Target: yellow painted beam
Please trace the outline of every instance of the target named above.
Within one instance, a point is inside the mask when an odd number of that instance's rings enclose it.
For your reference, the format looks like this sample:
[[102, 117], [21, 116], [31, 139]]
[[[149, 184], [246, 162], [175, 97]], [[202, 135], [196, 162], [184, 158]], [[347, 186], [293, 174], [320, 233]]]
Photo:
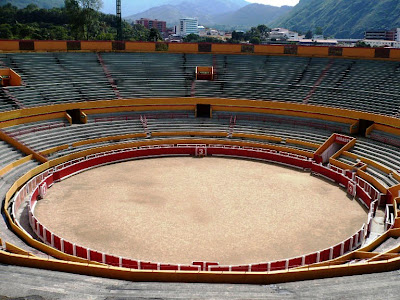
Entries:
[[6, 251], [11, 252], [9, 253], [19, 254], [23, 255], [30, 256], [34, 257], [35, 255], [24, 250], [10, 243], [6, 242], [5, 243], [6, 247]]
[[335, 108], [302, 104], [270, 101], [244, 100], [239, 99], [193, 98], [186, 97], [184, 98], [151, 98], [112, 100], [94, 101], [75, 103], [63, 104], [23, 109], [0, 113], [0, 126], [4, 127], [33, 121], [25, 118], [33, 117], [35, 121], [39, 114], [42, 119], [63, 118], [66, 110], [73, 109], [82, 109], [87, 114], [91, 113], [87, 110], [105, 108], [103, 109], [119, 108], [119, 112], [125, 108], [130, 111], [135, 110], [142, 111], [159, 109], [163, 106], [170, 111], [175, 107], [180, 110], [185, 107], [193, 111], [196, 103], [209, 104], [213, 106], [213, 111], [223, 110], [252, 112], [252, 111], [291, 115], [304, 116], [329, 120], [334, 120], [338, 122], [347, 123], [351, 126], [356, 120], [365, 119], [400, 130], [400, 119], [398, 118], [357, 111]]
[[40, 162], [43, 163], [47, 162], [47, 159], [42, 155], [36, 152], [35, 151], [24, 144], [13, 138], [6, 133], [4, 131], [0, 130], [0, 139], [6, 142], [14, 147], [27, 155], [32, 155], [34, 159], [35, 159]]
[[0, 170], [0, 176], [2, 176], [10, 171], [14, 168], [26, 162], [27, 162], [33, 158], [33, 155], [29, 155], [25, 157], [11, 163], [6, 166]]

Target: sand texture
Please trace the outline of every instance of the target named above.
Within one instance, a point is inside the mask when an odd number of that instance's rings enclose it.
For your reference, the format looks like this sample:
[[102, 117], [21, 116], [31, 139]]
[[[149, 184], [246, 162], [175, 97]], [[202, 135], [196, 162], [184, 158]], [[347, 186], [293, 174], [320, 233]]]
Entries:
[[244, 160], [206, 157], [208, 158], [162, 158], [138, 160], [99, 167], [66, 179], [50, 188], [45, 199], [38, 202], [35, 213], [38, 218], [46, 227], [67, 240], [99, 251], [136, 259], [172, 263], [190, 263], [195, 260], [216, 261], [222, 264], [235, 264], [261, 262], [297, 256], [329, 247], [347, 238], [360, 229], [368, 216], [359, 203], [348, 198], [345, 192], [337, 186], [303, 172], [277, 165]]

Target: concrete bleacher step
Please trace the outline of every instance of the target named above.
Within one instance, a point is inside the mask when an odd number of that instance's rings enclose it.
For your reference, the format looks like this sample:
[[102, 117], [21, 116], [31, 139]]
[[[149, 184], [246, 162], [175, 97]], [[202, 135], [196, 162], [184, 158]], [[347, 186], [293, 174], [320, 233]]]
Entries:
[[[194, 92], [195, 97], [210, 97], [245, 98], [257, 100], [274, 100], [301, 103], [326, 67], [331, 62], [330, 68], [325, 73], [324, 78], [308, 101], [313, 104], [367, 111], [382, 114], [390, 114], [400, 106], [399, 88], [400, 74], [396, 62], [346, 60], [342, 59], [314, 58], [295, 57], [198, 54], [162, 54], [164, 59], [160, 59], [159, 53], [103, 53], [104, 63], [117, 83], [117, 87], [122, 97], [128, 98], [186, 96], [191, 96], [191, 80], [194, 76], [194, 68], [199, 65], [214, 65], [216, 69], [216, 82], [203, 85], [199, 83]], [[2, 55], [2, 60], [13, 64], [14, 69], [21, 74], [27, 86], [10, 91], [27, 107], [60, 103], [109, 99], [115, 99], [115, 94], [94, 53], [13, 53]], [[38, 73], [45, 74], [46, 80], [36, 77]], [[160, 68], [168, 71], [159, 73]], [[225, 87], [220, 89], [221, 82]]]
[[384, 242], [374, 249], [373, 248], [372, 252], [376, 252], [381, 253], [385, 252], [391, 249], [400, 245], [400, 239], [397, 237], [389, 237], [389, 238], [384, 241]]
[[[28, 171], [35, 167], [39, 165], [39, 163], [32, 161], [28, 161], [28, 162], [17, 167], [13, 169], [9, 172], [2, 176], [0, 180], [0, 198], [3, 202], [6, 194], [16, 180]], [[0, 220], [0, 236], [3, 240], [13, 244], [18, 247], [33, 254], [44, 258], [48, 258], [48, 255], [43, 253], [36, 249], [29, 246], [23, 241], [12, 231], [10, 229], [7, 224], [4, 213], [2, 213]]]
[[368, 166], [365, 171], [374, 177], [379, 181], [385, 185], [386, 187], [390, 187], [396, 185], [397, 183], [396, 181], [392, 179], [386, 174], [375, 168], [371, 166]]

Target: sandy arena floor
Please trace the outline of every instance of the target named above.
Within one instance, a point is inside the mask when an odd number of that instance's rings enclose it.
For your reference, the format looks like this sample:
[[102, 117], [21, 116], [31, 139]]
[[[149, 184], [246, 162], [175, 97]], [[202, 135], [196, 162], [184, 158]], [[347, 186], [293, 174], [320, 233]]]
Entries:
[[173, 263], [190, 263], [194, 260], [216, 261], [225, 264], [253, 263], [291, 257], [326, 248], [340, 242], [355, 233], [367, 219], [366, 212], [357, 202], [348, 198], [345, 192], [335, 185], [314, 177], [307, 173], [276, 165], [244, 160], [217, 158], [165, 158], [138, 160], [105, 166], [81, 173], [51, 187], [45, 199], [40, 201], [36, 207], [36, 215], [44, 225], [67, 240], [100, 251], [137, 259]]

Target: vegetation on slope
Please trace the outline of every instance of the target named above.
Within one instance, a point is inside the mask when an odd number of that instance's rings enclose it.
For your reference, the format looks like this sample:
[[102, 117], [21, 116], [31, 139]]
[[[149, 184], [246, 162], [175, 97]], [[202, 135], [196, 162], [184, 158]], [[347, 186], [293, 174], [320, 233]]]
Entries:
[[[44, 9], [32, 4], [23, 9], [19, 9], [15, 6], [8, 4], [0, 7], [0, 39], [26, 39], [49, 40], [80, 40], [84, 39], [97, 40], [115, 40], [117, 35], [116, 28], [117, 21], [115, 15], [107, 15], [99, 12], [91, 7], [86, 8], [79, 4], [79, 1], [73, 0], [65, 0], [66, 6], [60, 8]], [[125, 40], [150, 41], [159, 40], [161, 37], [157, 29], [149, 30], [141, 25], [132, 25], [123, 21], [123, 37]]]
[[317, 27], [322, 27], [325, 36], [333, 36], [339, 38], [362, 38], [365, 30], [376, 29], [391, 29], [396, 27], [400, 27], [400, 1], [396, 0], [378, 0], [380, 1], [367, 0], [300, 0], [300, 3], [293, 8], [291, 12], [277, 20], [273, 25], [277, 27], [283, 27], [298, 31], [305, 32], [309, 30], [313, 30]]
[[9, 3], [16, 7], [21, 9], [26, 7], [31, 4], [37, 5], [40, 8], [47, 8], [47, 9], [55, 7], [60, 7], [64, 6], [64, 0], [0, 0], [0, 6], [3, 6]]

